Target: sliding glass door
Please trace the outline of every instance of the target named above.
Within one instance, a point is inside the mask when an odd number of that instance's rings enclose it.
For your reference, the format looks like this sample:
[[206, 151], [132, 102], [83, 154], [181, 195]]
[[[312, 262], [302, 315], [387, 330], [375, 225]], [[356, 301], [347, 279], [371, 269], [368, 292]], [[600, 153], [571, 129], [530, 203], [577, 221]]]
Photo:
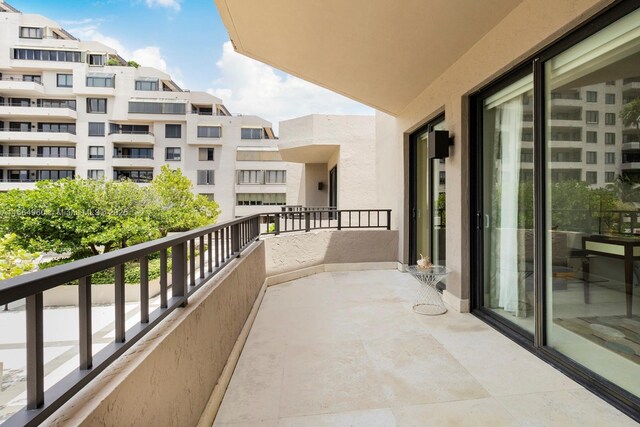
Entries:
[[534, 267], [533, 262], [533, 158], [532, 154], [533, 110], [533, 79], [531, 73], [520, 77], [514, 82], [487, 95], [482, 101], [482, 195], [483, 228], [482, 232], [483, 250], [483, 306], [501, 318], [530, 333], [534, 333], [533, 286]]
[[605, 395], [630, 414], [640, 405], [640, 8], [623, 1], [590, 24], [543, 51], [472, 98], [475, 135], [472, 168], [472, 251], [473, 311], [591, 389]]
[[546, 138], [546, 228], [546, 314], [547, 345], [636, 395], [640, 394], [640, 241], [640, 11], [636, 11], [550, 59], [544, 63], [546, 105], [544, 127]]

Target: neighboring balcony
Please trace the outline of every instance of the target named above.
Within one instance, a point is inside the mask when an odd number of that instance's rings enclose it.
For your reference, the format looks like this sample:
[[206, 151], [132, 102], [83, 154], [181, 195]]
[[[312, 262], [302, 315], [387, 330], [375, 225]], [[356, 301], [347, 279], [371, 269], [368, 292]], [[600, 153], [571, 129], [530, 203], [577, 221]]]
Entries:
[[132, 155], [118, 154], [114, 154], [112, 158], [112, 163], [114, 167], [136, 167], [153, 168], [155, 165], [155, 163], [153, 155], [147, 156]]
[[108, 141], [116, 144], [120, 143], [143, 144], [147, 144], [147, 145], [155, 143], [155, 137], [153, 133], [149, 131], [119, 131], [117, 132], [110, 132], [108, 136]]
[[623, 82], [622, 89], [623, 93], [630, 92], [630, 91], [635, 92], [639, 92], [640, 94], [640, 78], [636, 77], [637, 78], [632, 78], [624, 79]]
[[18, 129], [0, 128], [0, 140], [7, 142], [60, 142], [77, 143], [77, 137], [75, 133], [71, 132], [45, 132], [37, 130], [25, 131]]
[[41, 82], [28, 80], [22, 80], [19, 78], [2, 78], [0, 81], [0, 93], [10, 96], [13, 95], [39, 95], [43, 94], [45, 90], [43, 85]]
[[21, 106], [23, 105], [5, 103], [0, 105], [0, 117], [4, 116], [8, 116], [14, 119], [19, 119], [33, 117], [45, 119], [69, 119], [73, 120], [77, 119], [77, 111], [71, 108], [61, 108], [43, 107], [35, 105]]
[[628, 162], [623, 162], [621, 165], [621, 170], [625, 171], [636, 170], [640, 170], [640, 160], [636, 161]]
[[61, 166], [68, 167], [72, 167], [76, 165], [76, 161], [75, 157], [54, 157], [32, 156], [15, 156], [5, 153], [0, 156], [0, 166], [23, 167], [37, 167], [52, 166], [57, 167]]

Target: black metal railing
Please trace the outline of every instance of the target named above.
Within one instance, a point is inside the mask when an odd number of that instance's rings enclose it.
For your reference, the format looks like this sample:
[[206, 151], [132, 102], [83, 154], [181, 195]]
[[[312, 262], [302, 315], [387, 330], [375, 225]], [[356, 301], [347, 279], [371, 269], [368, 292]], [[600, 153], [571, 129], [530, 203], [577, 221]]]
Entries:
[[[8, 427], [39, 424], [67, 401], [173, 311], [188, 304], [189, 297], [233, 259], [237, 257], [262, 235], [276, 234], [287, 231], [309, 231], [313, 229], [382, 228], [390, 230], [391, 210], [305, 210], [286, 213], [281, 212], [258, 214], [186, 232], [8, 279], [0, 282], [0, 306], [26, 299], [26, 406], [6, 420], [3, 425]], [[43, 292], [78, 281], [79, 349], [79, 367], [45, 391], [44, 333], [43, 324], [44, 311]], [[95, 354], [92, 350], [92, 275], [114, 268], [115, 340]], [[125, 263], [138, 260], [140, 271], [139, 322], [127, 330], [125, 326]], [[159, 255], [160, 265], [159, 271], [160, 305], [150, 313], [149, 276], [149, 258]], [[296, 225], [289, 216], [304, 220]], [[269, 231], [269, 224], [273, 224], [273, 231]]]
[[276, 235], [286, 232], [294, 232], [307, 231], [321, 229], [338, 229], [336, 230], [359, 228], [357, 229], [376, 228], [391, 229], [391, 210], [381, 209], [351, 210], [338, 210], [334, 208], [312, 208], [303, 210], [291, 210], [267, 214], [263, 214], [268, 225], [267, 231], [262, 234], [272, 234]]

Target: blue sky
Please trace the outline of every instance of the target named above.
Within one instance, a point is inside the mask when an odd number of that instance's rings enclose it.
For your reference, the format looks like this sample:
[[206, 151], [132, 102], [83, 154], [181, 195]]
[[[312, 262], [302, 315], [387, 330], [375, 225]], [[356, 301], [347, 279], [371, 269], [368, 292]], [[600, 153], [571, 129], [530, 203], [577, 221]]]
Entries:
[[22, 12], [41, 14], [62, 24], [64, 28], [82, 40], [97, 40], [117, 49], [125, 59], [135, 59], [143, 65], [154, 66], [170, 73], [184, 88], [209, 92], [221, 98], [232, 112], [259, 115], [273, 122], [313, 113], [338, 114], [373, 114], [373, 110], [360, 104], [298, 79], [235, 53], [231, 47], [226, 30], [212, 0], [6, 0]]

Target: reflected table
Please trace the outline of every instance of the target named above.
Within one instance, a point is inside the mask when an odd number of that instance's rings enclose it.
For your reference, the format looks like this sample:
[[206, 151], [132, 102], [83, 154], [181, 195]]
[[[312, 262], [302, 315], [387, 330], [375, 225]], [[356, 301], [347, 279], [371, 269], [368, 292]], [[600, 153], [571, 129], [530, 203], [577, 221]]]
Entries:
[[417, 313], [427, 315], [438, 315], [446, 313], [447, 310], [442, 299], [442, 295], [435, 286], [449, 274], [450, 270], [443, 266], [436, 265], [426, 268], [421, 268], [416, 265], [407, 267], [407, 271], [419, 281], [421, 285], [412, 309]]

